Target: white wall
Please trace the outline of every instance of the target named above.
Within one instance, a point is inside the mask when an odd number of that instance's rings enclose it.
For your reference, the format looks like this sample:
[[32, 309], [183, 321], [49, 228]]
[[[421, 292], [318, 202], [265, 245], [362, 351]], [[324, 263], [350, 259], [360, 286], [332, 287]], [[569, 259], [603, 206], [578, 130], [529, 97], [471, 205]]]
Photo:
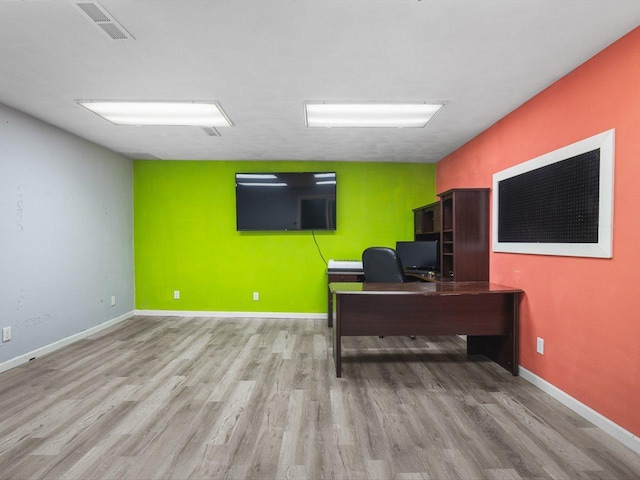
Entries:
[[[132, 178], [132, 161], [20, 112], [0, 104], [0, 327], [12, 327], [12, 341], [0, 344], [0, 364], [97, 326], [106, 321], [129, 314], [134, 308]], [[116, 295], [116, 306], [111, 306], [111, 295]]]

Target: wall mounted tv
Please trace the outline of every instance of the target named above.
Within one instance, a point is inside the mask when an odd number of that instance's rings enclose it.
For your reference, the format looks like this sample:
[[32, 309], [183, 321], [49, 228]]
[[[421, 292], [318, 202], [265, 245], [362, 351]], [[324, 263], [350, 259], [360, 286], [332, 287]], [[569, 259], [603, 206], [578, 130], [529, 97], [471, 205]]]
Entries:
[[289, 231], [312, 230], [336, 230], [336, 172], [282, 172], [280, 173], [236, 173], [236, 219], [238, 231]]

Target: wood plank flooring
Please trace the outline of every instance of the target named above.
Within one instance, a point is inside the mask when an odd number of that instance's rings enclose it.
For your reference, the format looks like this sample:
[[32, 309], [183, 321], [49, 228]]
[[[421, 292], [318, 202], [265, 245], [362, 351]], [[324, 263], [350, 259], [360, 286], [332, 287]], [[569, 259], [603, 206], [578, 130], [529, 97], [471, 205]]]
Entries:
[[9, 479], [459, 479], [640, 479], [640, 457], [524, 380], [511, 374], [482, 357], [466, 358], [464, 341], [456, 337], [418, 337], [414, 342], [406, 337], [344, 337], [343, 379], [336, 379], [331, 352], [330, 331], [321, 320], [135, 317], [112, 328], [0, 375], [0, 478]]

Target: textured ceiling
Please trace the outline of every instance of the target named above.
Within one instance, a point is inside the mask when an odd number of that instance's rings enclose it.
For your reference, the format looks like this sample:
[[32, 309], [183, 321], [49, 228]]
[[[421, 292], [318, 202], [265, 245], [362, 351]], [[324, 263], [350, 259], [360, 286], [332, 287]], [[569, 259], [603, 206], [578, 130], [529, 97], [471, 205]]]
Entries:
[[[136, 38], [117, 42], [106, 37], [66, 0], [0, 1], [0, 102], [25, 112], [86, 139], [130, 156], [169, 159], [384, 161], [395, 162], [437, 162], [540, 91], [640, 24], [640, 0], [289, 0], [275, 1], [219, 0], [181, 1], [105, 0], [99, 4]], [[112, 125], [76, 104], [76, 99], [153, 100], [218, 100], [235, 125], [218, 129], [222, 136], [213, 138], [197, 127], [128, 127]], [[304, 126], [303, 101], [444, 101], [445, 106], [424, 129], [312, 129]]]

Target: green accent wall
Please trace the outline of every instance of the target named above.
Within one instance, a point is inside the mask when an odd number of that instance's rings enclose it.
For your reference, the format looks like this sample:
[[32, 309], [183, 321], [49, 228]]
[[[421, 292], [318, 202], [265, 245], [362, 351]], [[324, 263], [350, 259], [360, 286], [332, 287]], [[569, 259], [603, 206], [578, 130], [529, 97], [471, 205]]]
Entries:
[[[413, 236], [413, 208], [435, 201], [435, 164], [397, 163], [271, 161], [134, 161], [134, 232], [136, 308], [146, 310], [177, 310], [247, 312], [326, 313], [326, 266], [317, 248], [326, 259], [359, 259], [364, 248], [371, 246], [394, 246], [397, 240], [411, 240]], [[237, 232], [235, 220], [235, 172], [274, 172], [279, 171], [337, 171], [337, 230], [333, 232], [315, 232], [315, 241], [311, 232]], [[174, 290], [180, 290], [180, 300], [173, 299]], [[259, 301], [252, 300], [253, 292], [259, 292]]]

